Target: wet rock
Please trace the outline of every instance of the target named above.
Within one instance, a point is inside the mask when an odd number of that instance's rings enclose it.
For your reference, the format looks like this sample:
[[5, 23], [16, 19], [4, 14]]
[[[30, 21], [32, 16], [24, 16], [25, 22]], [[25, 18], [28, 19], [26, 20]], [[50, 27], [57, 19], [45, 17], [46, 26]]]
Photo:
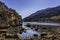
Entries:
[[26, 23], [28, 24], [24, 26], [30, 27], [32, 26], [28, 23]]

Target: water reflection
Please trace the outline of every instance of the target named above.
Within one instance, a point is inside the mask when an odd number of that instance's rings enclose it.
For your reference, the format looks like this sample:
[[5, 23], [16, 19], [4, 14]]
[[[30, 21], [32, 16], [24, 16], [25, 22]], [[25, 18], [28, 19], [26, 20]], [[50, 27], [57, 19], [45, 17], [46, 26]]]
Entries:
[[27, 23], [23, 23], [22, 27], [26, 29], [26, 32], [24, 32], [23, 31], [22, 36], [24, 40], [27, 36], [33, 36], [33, 34], [37, 34], [39, 38], [40, 34], [40, 33], [32, 29], [25, 26]]
[[[26, 27], [25, 25], [27, 24], [27, 22], [23, 22], [23, 25], [22, 26], [26, 30], [26, 33], [25, 32], [22, 33], [22, 37], [23, 37], [23, 39], [26, 39], [27, 36], [28, 36], [28, 38], [31, 36], [32, 39], [35, 39], [36, 38], [38, 40], [39, 38], [43, 40], [49, 40], [50, 39], [51, 40], [55, 39], [55, 38], [57, 38], [57, 40], [59, 40], [59, 36], [58, 35], [60, 35], [60, 23], [37, 23], [37, 22], [29, 22], [30, 24], [37, 24], [39, 26], [33, 25], [33, 26], [30, 26], [30, 29], [29, 26]], [[36, 38], [37, 36], [36, 34], [38, 34], [38, 38]], [[40, 32], [41, 32], [41, 36], [40, 36]], [[53, 37], [55, 37], [53, 38]], [[40, 26], [39, 25], [40, 25]], [[42, 25], [42, 26], [41, 26]], [[36, 30], [36, 31], [35, 30]], [[38, 30], [38, 31], [37, 31]], [[35, 34], [35, 35], [34, 35]], [[56, 37], [57, 36], [57, 37]], [[57, 37], [58, 37], [58, 38]], [[45, 38], [45, 39], [44, 39]], [[51, 39], [50, 38], [51, 38]]]

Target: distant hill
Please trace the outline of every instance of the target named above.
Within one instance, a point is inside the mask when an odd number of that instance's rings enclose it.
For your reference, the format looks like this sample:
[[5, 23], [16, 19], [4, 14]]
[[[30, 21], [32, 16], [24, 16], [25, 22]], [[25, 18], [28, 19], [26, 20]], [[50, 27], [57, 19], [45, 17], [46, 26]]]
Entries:
[[34, 13], [27, 17], [22, 20], [25, 22], [47, 22], [45, 21], [50, 22], [60, 22], [59, 19], [60, 21], [60, 6], [56, 6], [58, 7], [49, 8], [40, 10]]

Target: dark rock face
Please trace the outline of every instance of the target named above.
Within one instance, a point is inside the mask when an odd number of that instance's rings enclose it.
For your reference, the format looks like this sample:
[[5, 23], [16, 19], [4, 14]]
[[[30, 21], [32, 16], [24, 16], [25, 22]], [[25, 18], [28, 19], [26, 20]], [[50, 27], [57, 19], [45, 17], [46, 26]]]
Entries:
[[[60, 6], [56, 6], [58, 7], [49, 8], [41, 10], [38, 11], [25, 18], [22, 20], [26, 22], [27, 20], [27, 22], [32, 21], [30, 22], [35, 21], [43, 21], [41, 22], [45, 21], [58, 21], [58, 18], [60, 20]], [[56, 19], [57, 20], [55, 20], [55, 19]], [[58, 17], [58, 16], [59, 16], [59, 17]]]
[[[4, 40], [6, 39], [7, 40], [5, 37], [5, 36], [12, 36], [13, 37], [13, 39], [15, 38], [13, 36], [14, 36], [21, 31], [20, 30], [22, 30], [22, 17], [13, 9], [12, 8], [8, 8], [4, 3], [0, 2], [0, 35], [2, 35], [2, 36], [0, 36], [1, 37], [3, 38], [3, 36], [4, 36], [5, 39], [3, 39]], [[4, 35], [2, 35], [3, 32], [5, 34], [5, 36]], [[9, 34], [7, 35], [7, 33]], [[18, 40], [17, 38], [16, 40]], [[11, 34], [11, 35], [10, 35]], [[0, 39], [1, 40], [1, 39]], [[11, 39], [12, 40], [12, 39]]]

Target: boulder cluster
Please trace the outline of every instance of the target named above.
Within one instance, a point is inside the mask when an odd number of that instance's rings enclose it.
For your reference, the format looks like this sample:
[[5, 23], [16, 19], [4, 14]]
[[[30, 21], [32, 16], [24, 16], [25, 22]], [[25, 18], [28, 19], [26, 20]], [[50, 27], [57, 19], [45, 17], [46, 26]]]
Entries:
[[41, 33], [41, 37], [38, 37], [37, 33], [36, 35], [35, 33], [32, 37], [30, 36], [26, 37], [26, 39], [24, 40], [60, 40], [60, 31], [56, 32], [55, 34], [56, 35], [45, 32], [43, 32]]

